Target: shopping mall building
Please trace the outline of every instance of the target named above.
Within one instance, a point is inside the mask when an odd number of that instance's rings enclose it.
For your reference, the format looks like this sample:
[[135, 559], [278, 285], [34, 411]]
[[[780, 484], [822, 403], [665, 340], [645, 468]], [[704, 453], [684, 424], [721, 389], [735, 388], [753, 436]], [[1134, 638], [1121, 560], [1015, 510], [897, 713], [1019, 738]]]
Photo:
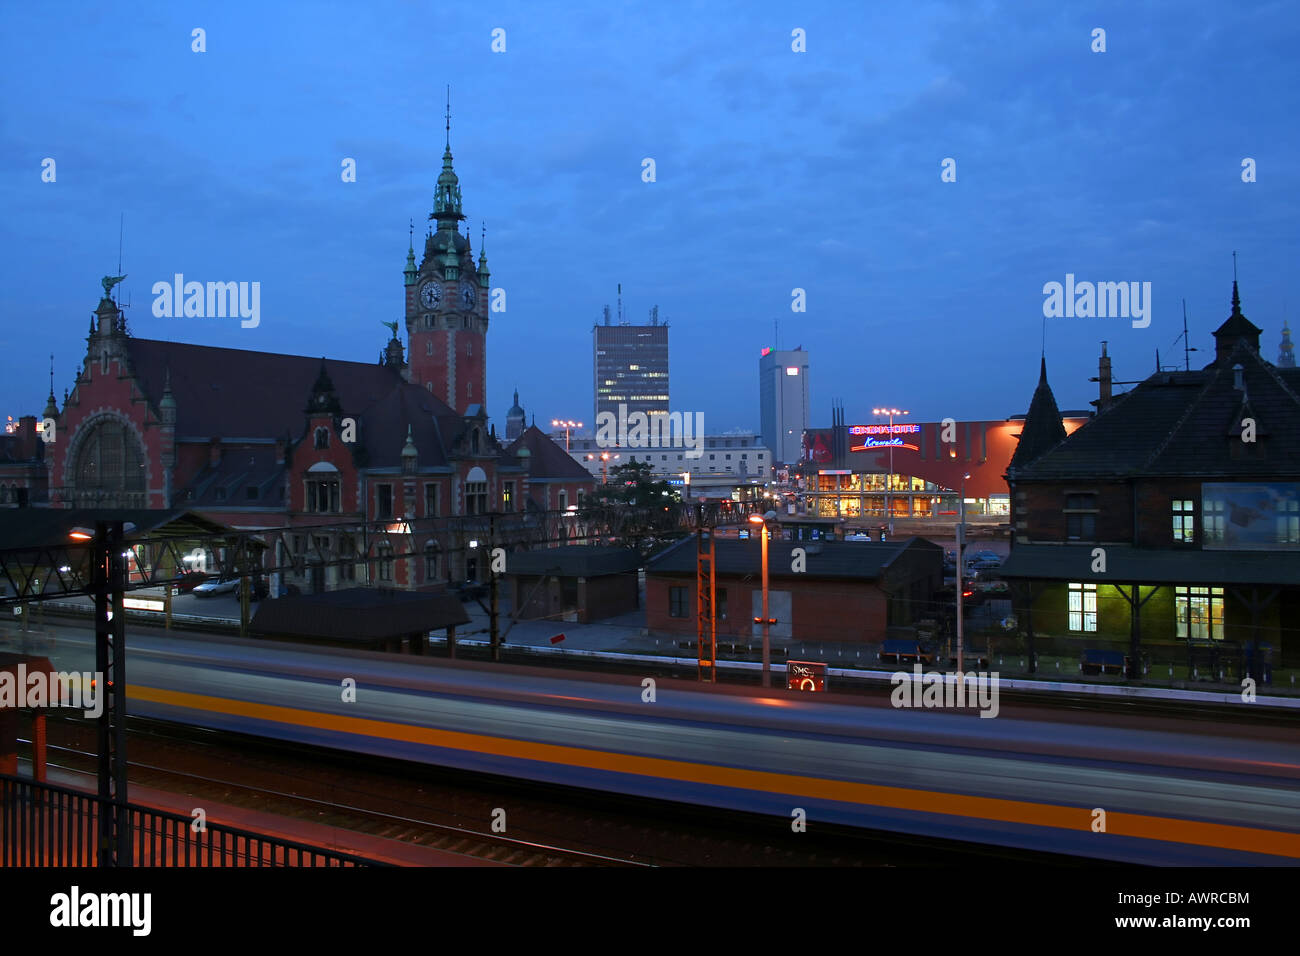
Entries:
[[[883, 519], [888, 512], [896, 518], [956, 516], [963, 475], [969, 474], [964, 486], [967, 515], [1009, 515], [1009, 491], [1005, 476], [1026, 418], [1022, 415], [995, 421], [946, 421], [926, 423], [903, 421], [847, 425], [838, 411], [833, 426], [804, 431], [801, 462], [790, 471], [807, 515], [822, 518]], [[1089, 419], [1089, 411], [1065, 411], [1061, 416], [1067, 433], [1072, 433]]]

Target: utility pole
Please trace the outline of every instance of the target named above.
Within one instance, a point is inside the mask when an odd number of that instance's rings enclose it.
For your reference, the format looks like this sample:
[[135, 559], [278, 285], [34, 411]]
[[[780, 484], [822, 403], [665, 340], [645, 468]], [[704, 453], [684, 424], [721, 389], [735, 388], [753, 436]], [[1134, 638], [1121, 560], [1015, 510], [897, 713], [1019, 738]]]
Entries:
[[498, 626], [498, 579], [495, 565], [494, 554], [496, 547], [495, 526], [497, 514], [494, 510], [489, 516], [489, 542], [488, 553], [490, 588], [490, 603], [489, 607], [490, 627], [491, 657], [494, 662], [500, 662], [500, 638]]
[[964, 606], [963, 582], [965, 535], [965, 508], [964, 483], [971, 475], [964, 474], [961, 484], [959, 503], [960, 518], [958, 528], [956, 551], [957, 555], [956, 570], [956, 624], [957, 646], [957, 680], [961, 680], [964, 662], [963, 628]]
[[98, 720], [98, 866], [130, 866], [132, 862], [129, 812], [126, 807], [127, 789], [125, 730], [124, 565], [121, 555], [124, 533], [123, 522], [98, 521], [92, 541], [92, 581], [94, 585], [97, 677], [101, 682], [97, 689], [104, 706]]

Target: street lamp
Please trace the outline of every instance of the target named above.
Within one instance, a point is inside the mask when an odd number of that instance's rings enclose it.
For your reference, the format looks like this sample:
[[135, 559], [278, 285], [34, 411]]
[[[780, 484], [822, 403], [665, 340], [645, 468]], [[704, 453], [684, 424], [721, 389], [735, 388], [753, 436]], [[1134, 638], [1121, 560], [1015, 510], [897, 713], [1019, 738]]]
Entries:
[[967, 472], [962, 478], [959, 495], [959, 505], [960, 517], [957, 531], [956, 554], [956, 594], [957, 678], [960, 683], [963, 670], [963, 632], [964, 598], [963, 580], [965, 533], [965, 507], [964, 482], [971, 477]]
[[570, 420], [565, 420], [553, 419], [551, 423], [553, 427], [565, 429], [566, 447], [566, 452], [570, 451], [570, 429], [578, 428], [582, 427], [582, 423]]
[[907, 415], [911, 413], [907, 410], [901, 410], [891, 407], [873, 408], [873, 415], [889, 415], [888, 439], [889, 443], [889, 475], [887, 480], [885, 498], [885, 506], [887, 515], [888, 533], [891, 540], [894, 535], [894, 526], [889, 491], [893, 475], [893, 420], [895, 415]]
[[776, 520], [777, 514], [774, 510], [767, 512], [763, 515], [751, 514], [748, 519], [751, 523], [761, 526], [762, 555], [761, 560], [762, 569], [761, 584], [762, 591], [761, 606], [762, 617], [754, 619], [754, 623], [762, 623], [762, 687], [771, 687], [770, 668], [770, 634], [769, 597], [768, 522]]
[[616, 460], [620, 457], [617, 453], [612, 455], [606, 451], [599, 455], [589, 454], [585, 456], [588, 461], [600, 459], [602, 463], [602, 484], [607, 484], [607, 478], [608, 462], [612, 459]]

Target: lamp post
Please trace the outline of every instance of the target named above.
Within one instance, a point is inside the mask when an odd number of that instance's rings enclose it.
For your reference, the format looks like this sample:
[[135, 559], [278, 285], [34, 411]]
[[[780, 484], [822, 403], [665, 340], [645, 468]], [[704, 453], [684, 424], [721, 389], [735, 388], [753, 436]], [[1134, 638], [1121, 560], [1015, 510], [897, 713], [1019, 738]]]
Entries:
[[887, 479], [885, 498], [885, 503], [888, 531], [891, 540], [894, 535], [894, 525], [889, 492], [893, 474], [893, 441], [894, 437], [893, 428], [894, 415], [907, 415], [911, 413], [907, 410], [901, 410], [891, 407], [873, 408], [873, 415], [889, 415], [889, 421], [888, 439], [889, 443], [889, 475]]
[[770, 633], [769, 596], [768, 522], [777, 519], [776, 511], [768, 511], [763, 515], [751, 514], [748, 519], [751, 523], [761, 526], [760, 534], [762, 543], [761, 555], [761, 618], [756, 618], [754, 623], [762, 623], [762, 686], [766, 688], [771, 686], [770, 664]]
[[566, 452], [570, 451], [570, 429], [578, 428], [582, 427], [582, 423], [570, 420], [565, 420], [553, 419], [551, 423], [553, 427], [564, 429], [566, 441]]
[[598, 456], [593, 454], [586, 455], [586, 459], [590, 461], [599, 458], [602, 463], [602, 484], [607, 484], [607, 477], [608, 461], [612, 459], [617, 459], [620, 457], [617, 453], [612, 455], [607, 451], [602, 453]]
[[963, 654], [964, 650], [963, 641], [964, 592], [963, 585], [965, 532], [965, 515], [964, 482], [971, 477], [967, 472], [962, 478], [959, 495], [959, 510], [960, 516], [957, 531], [956, 556], [956, 597], [957, 677], [960, 682], [964, 663]]

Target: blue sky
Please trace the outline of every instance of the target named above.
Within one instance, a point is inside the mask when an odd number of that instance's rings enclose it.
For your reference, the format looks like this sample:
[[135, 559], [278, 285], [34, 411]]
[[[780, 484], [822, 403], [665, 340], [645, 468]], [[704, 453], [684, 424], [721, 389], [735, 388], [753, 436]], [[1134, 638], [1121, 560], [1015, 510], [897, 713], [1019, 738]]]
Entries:
[[[16, 416], [43, 408], [51, 351], [60, 398], [82, 358], [89, 315], [117, 264], [119, 213], [126, 217], [123, 298], [136, 336], [374, 361], [388, 334], [379, 323], [401, 318], [408, 219], [423, 229], [441, 160], [445, 84], [452, 84], [452, 146], [475, 250], [484, 221], [493, 286], [507, 290], [507, 311], [491, 317], [488, 410], [501, 428], [514, 386], [537, 421], [592, 415], [591, 332], [621, 281], [626, 315], [641, 322], [654, 304], [670, 328], [672, 408], [704, 412], [707, 429], [758, 428], [757, 359], [779, 321], [781, 347], [809, 350], [813, 424], [829, 424], [831, 399], [843, 401], [850, 422], [869, 420], [872, 405], [896, 404], [921, 420], [994, 418], [1025, 411], [1037, 377], [1046, 281], [1151, 281], [1154, 320], [1143, 330], [1120, 318], [1047, 319], [1048, 374], [1062, 408], [1087, 407], [1101, 339], [1109, 340], [1117, 379], [1136, 379], [1177, 360], [1184, 297], [1198, 362], [1210, 361], [1211, 331], [1228, 315], [1233, 251], [1237, 250], [1244, 311], [1263, 331], [1264, 357], [1275, 361], [1283, 318], [1300, 326], [1300, 294], [1290, 280], [1300, 259], [1300, 13], [1292, 3], [650, 3], [237, 3], [6, 6], [0, 18], [0, 281], [2, 285], [0, 412]], [[245, 330], [237, 320], [153, 318], [151, 285], [178, 272], [194, 279], [260, 281], [262, 324]], [[357, 159], [357, 182], [340, 181], [342, 158]], [[791, 312], [791, 289], [806, 289], [807, 312]], [[207, 53], [191, 52], [192, 28], [205, 29]], [[957, 182], [942, 183], [940, 162], [956, 159]], [[43, 158], [56, 159], [57, 182], [41, 182]], [[1241, 182], [1243, 158], [1257, 161], [1257, 182]], [[657, 182], [642, 182], [642, 158], [655, 158]], [[1090, 51], [1095, 27], [1106, 29], [1106, 53]], [[805, 30], [807, 53], [791, 51], [793, 29]], [[492, 29], [505, 29], [506, 52], [492, 52]]]

